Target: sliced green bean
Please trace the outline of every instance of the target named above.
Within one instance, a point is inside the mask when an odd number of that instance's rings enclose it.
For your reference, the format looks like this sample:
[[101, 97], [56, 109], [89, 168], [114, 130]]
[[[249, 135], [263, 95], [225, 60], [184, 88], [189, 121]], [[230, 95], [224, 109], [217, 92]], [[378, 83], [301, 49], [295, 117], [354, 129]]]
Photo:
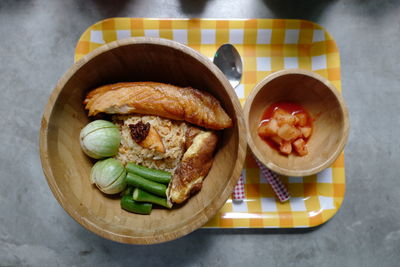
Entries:
[[128, 163], [126, 166], [127, 171], [134, 174], [138, 175], [149, 180], [151, 180], [159, 183], [168, 184], [170, 181], [172, 176], [171, 173], [165, 171], [149, 168], [132, 163]]
[[171, 208], [172, 206], [172, 204], [168, 202], [166, 198], [162, 198], [154, 195], [138, 188], [135, 188], [134, 192], [133, 190], [133, 198], [135, 201], [142, 202], [147, 202], [159, 205], [167, 208]]
[[134, 199], [130, 196], [123, 196], [120, 203], [122, 209], [126, 210], [133, 213], [143, 214], [146, 215], [151, 213], [152, 208], [152, 204], [148, 203], [137, 202], [133, 200]]
[[155, 181], [148, 180], [144, 178], [134, 174], [130, 173], [128, 173], [126, 177], [126, 181], [128, 184], [146, 191], [157, 195], [162, 197], [166, 197], [166, 185], [154, 182]]
[[131, 196], [132, 196], [134, 188], [132, 186], [128, 186], [122, 193], [122, 196], [128, 196], [126, 195]]

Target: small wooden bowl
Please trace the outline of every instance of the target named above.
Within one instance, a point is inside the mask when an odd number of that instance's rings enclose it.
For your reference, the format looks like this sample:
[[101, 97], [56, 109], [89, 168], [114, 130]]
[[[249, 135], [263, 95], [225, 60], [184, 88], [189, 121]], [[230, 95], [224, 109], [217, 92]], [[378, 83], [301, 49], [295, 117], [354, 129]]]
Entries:
[[[348, 138], [349, 128], [348, 110], [341, 96], [336, 88], [327, 80], [318, 74], [304, 70], [283, 70], [274, 73], [263, 79], [252, 91], [246, 101], [244, 109], [248, 144], [255, 156], [265, 165], [270, 169], [282, 175], [291, 176], [306, 176], [314, 174], [330, 166], [343, 150]], [[272, 104], [281, 101], [285, 101], [297, 103], [304, 107], [310, 114], [314, 120], [313, 127], [313, 132], [307, 144], [309, 153], [302, 157], [291, 154], [287, 156], [281, 154], [276, 150], [272, 148], [258, 136], [257, 131], [264, 110]]]
[[[122, 40], [110, 43], [99, 48], [73, 65], [59, 81], [51, 95], [43, 115], [40, 136], [40, 152], [43, 169], [49, 185], [54, 195], [64, 209], [79, 223], [91, 231], [111, 240], [126, 243], [145, 244], [158, 243], [178, 238], [195, 230], [210, 220], [224, 204], [232, 192], [242, 170], [246, 148], [245, 126], [241, 107], [235, 92], [220, 70], [204, 56], [184, 45], [164, 39], [142, 37]], [[190, 86], [209, 92], [219, 99], [222, 105], [234, 122], [234, 127], [222, 131], [213, 165], [203, 184], [202, 190], [183, 205], [170, 210], [154, 208], [151, 215], [138, 215], [121, 210], [119, 198], [106, 197], [88, 181], [93, 162], [81, 151], [79, 140], [80, 130], [90, 121], [84, 108], [82, 102], [87, 92], [101, 85], [124, 81], [152, 81], [168, 83], [179, 86]]]

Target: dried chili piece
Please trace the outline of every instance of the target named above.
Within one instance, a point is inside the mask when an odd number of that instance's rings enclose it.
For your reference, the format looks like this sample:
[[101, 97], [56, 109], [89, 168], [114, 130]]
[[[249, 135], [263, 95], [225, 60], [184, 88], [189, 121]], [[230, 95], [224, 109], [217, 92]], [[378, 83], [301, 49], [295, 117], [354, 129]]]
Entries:
[[150, 128], [150, 123], [144, 123], [141, 121], [135, 124], [130, 124], [128, 125], [130, 129], [132, 139], [137, 143], [139, 143], [144, 140], [147, 136], [149, 132]]

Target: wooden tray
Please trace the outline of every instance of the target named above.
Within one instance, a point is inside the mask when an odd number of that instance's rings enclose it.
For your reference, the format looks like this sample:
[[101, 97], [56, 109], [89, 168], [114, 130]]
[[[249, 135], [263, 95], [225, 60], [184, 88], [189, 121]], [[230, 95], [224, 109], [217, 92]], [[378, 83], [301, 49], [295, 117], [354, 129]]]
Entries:
[[[242, 57], [244, 70], [242, 84], [236, 88], [236, 92], [242, 104], [251, 90], [262, 78], [271, 73], [282, 69], [301, 68], [315, 71], [328, 79], [341, 91], [339, 51], [334, 40], [329, 33], [320, 26], [312, 22], [301, 20], [247, 19], [220, 20], [212, 19], [162, 19], [140, 18], [111, 18], [99, 22], [89, 27], [82, 35], [78, 41], [75, 53], [75, 62], [83, 56], [106, 43], [120, 39], [136, 36], [150, 36], [171, 39], [185, 44], [197, 50], [211, 59], [218, 47], [224, 43], [231, 43], [235, 45]], [[276, 199], [272, 190], [260, 173], [253, 159], [248, 154], [244, 171], [246, 199], [241, 202], [236, 202], [229, 199], [217, 215], [204, 226], [215, 228], [305, 228], [319, 225], [327, 221], [338, 211], [344, 198], [345, 190], [345, 175], [344, 154], [342, 153], [332, 166], [316, 175], [305, 177], [280, 177], [288, 188], [292, 197], [288, 202], [282, 204]]]

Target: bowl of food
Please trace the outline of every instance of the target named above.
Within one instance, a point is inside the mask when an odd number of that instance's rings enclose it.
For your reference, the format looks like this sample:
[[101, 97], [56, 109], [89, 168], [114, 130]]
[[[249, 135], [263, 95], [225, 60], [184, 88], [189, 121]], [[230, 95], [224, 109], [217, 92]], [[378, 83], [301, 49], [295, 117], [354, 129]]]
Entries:
[[306, 176], [314, 174], [330, 166], [340, 154], [344, 148], [348, 138], [349, 128], [348, 110], [338, 90], [325, 78], [313, 72], [299, 69], [278, 71], [268, 76], [255, 86], [246, 101], [244, 108], [248, 145], [255, 156], [268, 168], [282, 175], [291, 176]]
[[218, 68], [204, 56], [187, 46], [165, 39], [140, 37], [116, 41], [100, 47], [73, 65], [59, 81], [52, 93], [43, 114], [40, 136], [40, 153], [43, 169], [48, 183], [54, 195], [63, 208], [79, 223], [96, 234], [118, 242], [137, 244], [159, 243], [178, 238], [199, 228], [215, 215], [229, 197], [240, 175], [245, 157], [246, 145], [244, 121], [241, 107], [233, 89]]

